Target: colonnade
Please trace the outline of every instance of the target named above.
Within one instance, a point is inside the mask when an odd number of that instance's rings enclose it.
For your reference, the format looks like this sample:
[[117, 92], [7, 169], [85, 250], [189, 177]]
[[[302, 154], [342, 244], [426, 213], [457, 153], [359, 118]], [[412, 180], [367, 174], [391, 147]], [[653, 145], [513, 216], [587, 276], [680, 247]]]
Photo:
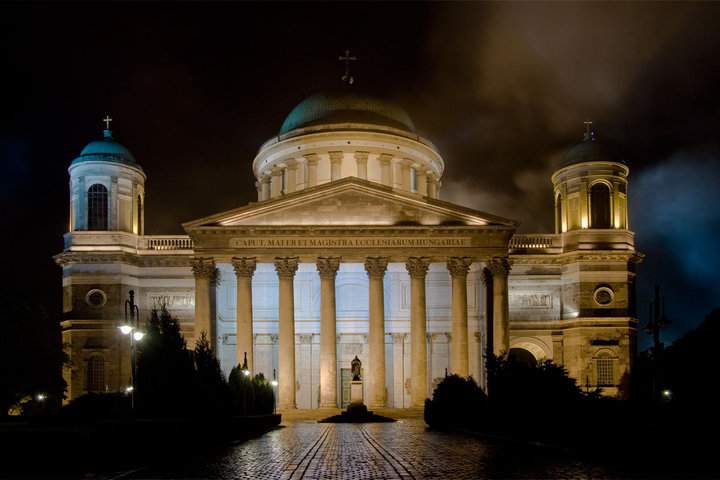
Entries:
[[[389, 258], [380, 256], [368, 256], [363, 263], [369, 278], [368, 363], [365, 376], [368, 386], [368, 407], [383, 407], [386, 403], [384, 280]], [[278, 409], [296, 408], [294, 288], [293, 281], [300, 262], [299, 257], [287, 256], [274, 258], [274, 264], [279, 280], [279, 304], [278, 308], [279, 330]], [[337, 407], [337, 365], [335, 281], [341, 261], [340, 257], [329, 256], [316, 258], [321, 290], [320, 322], [320, 407]], [[411, 407], [422, 407], [427, 395], [427, 346], [426, 277], [430, 263], [429, 257], [408, 257], [405, 265], [411, 280], [411, 311], [410, 326], [411, 348]], [[452, 280], [452, 325], [450, 339], [450, 372], [466, 377], [469, 373], [467, 293], [467, 277], [472, 260], [468, 257], [448, 257], [447, 267]], [[252, 278], [256, 268], [256, 259], [252, 257], [233, 257], [232, 262], [237, 278], [237, 363], [241, 363], [246, 352], [249, 370], [254, 371], [253, 347]], [[486, 282], [492, 281], [492, 311], [492, 347], [494, 354], [507, 352], [509, 345], [508, 320], [508, 282], [509, 264], [506, 258], [494, 258], [486, 263]], [[217, 271], [213, 258], [195, 258], [192, 267], [195, 278], [195, 322], [196, 334], [206, 332], [217, 353], [215, 325], [215, 296], [211, 294]]]
[[[292, 158], [276, 164], [260, 176], [256, 185], [259, 201], [275, 198], [283, 194], [291, 193], [302, 188], [308, 188], [318, 185], [318, 167], [321, 157], [316, 153], [309, 153], [298, 159]], [[440, 184], [437, 175], [425, 166], [406, 158], [397, 158], [387, 153], [381, 153], [377, 157], [380, 169], [380, 184], [408, 191], [413, 191], [419, 194], [433, 198], [437, 198]], [[327, 157], [330, 163], [330, 181], [336, 181], [343, 177], [342, 172], [342, 165], [347, 152], [339, 151], [327, 151]], [[372, 152], [362, 151], [352, 152], [352, 160], [355, 165], [355, 176], [362, 179], [368, 180], [368, 161]], [[415, 178], [415, 188], [413, 188], [413, 174]], [[299, 181], [301, 173], [303, 181]]]

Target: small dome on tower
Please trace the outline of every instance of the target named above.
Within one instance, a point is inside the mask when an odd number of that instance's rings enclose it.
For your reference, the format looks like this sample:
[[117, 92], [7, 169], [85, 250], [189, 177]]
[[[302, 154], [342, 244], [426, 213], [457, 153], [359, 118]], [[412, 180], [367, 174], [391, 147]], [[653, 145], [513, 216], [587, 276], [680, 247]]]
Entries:
[[625, 163], [624, 160], [618, 160], [609, 148], [605, 145], [597, 140], [595, 132], [588, 127], [581, 142], [575, 145], [568, 150], [564, 156], [560, 166], [560, 168], [576, 164], [588, 162], [610, 162]]
[[391, 102], [355, 92], [349, 88], [341, 91], [321, 92], [307, 98], [294, 107], [283, 123], [279, 133], [283, 135], [297, 129], [325, 125], [348, 124], [348, 123], [372, 125], [384, 127], [389, 127], [415, 134], [415, 127], [410, 117], [405, 110]]
[[105, 128], [104, 133], [104, 139], [93, 141], [84, 147], [79, 156], [71, 163], [74, 164], [90, 161], [108, 161], [126, 164], [141, 168], [130, 151], [124, 146], [119, 143], [113, 138], [111, 130]]

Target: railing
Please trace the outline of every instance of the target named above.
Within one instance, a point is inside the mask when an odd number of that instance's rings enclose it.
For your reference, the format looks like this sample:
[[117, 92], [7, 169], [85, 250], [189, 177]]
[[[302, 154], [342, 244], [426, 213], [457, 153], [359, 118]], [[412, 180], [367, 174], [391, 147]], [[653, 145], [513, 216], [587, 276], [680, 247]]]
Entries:
[[[560, 234], [516, 234], [510, 239], [509, 248], [511, 252], [516, 251], [521, 251], [558, 250], [562, 249], [562, 239]], [[556, 252], [547, 252], [551, 254]]]
[[176, 235], [174, 236], [146, 236], [142, 237], [141, 246], [146, 249], [159, 251], [166, 250], [192, 250], [194, 246], [191, 238], [187, 236]]

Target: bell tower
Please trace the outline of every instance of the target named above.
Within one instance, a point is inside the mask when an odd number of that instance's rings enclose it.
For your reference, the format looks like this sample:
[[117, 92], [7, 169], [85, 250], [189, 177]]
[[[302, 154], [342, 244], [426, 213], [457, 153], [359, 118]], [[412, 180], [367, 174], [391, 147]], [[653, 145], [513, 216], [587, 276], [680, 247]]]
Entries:
[[586, 129], [583, 140], [568, 151], [560, 167], [552, 176], [555, 205], [555, 233], [561, 233], [585, 229], [629, 229], [628, 218], [628, 198], [627, 194], [629, 169], [624, 161], [615, 159], [598, 140], [592, 128], [592, 122], [585, 122]]

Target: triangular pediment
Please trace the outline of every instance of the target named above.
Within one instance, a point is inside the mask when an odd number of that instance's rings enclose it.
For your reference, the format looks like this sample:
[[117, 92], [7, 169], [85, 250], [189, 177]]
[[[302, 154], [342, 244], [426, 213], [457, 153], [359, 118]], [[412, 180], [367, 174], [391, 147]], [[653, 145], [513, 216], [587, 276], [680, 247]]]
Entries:
[[389, 226], [411, 225], [433, 226], [440, 225], [475, 226], [493, 225], [502, 226], [516, 226], [517, 222], [439, 200], [399, 191], [383, 185], [353, 177], [310, 188], [214, 215], [184, 224], [186, 230], [210, 226], [226, 226], [230, 227], [253, 226]]

